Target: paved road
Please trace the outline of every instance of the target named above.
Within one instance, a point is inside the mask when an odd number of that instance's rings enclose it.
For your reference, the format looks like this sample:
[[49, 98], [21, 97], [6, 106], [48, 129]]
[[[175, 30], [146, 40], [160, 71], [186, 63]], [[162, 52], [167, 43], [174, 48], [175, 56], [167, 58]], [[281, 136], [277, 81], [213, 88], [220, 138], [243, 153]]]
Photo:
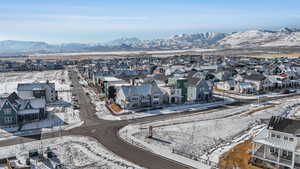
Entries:
[[[161, 156], [156, 155], [152, 153], [138, 148], [132, 145], [125, 142], [118, 137], [118, 131], [123, 127], [127, 125], [132, 123], [143, 122], [167, 119], [173, 118], [181, 116], [185, 116], [192, 113], [198, 113], [200, 112], [188, 112], [163, 115], [142, 118], [138, 119], [118, 121], [110, 121], [98, 119], [95, 113], [96, 111], [93, 105], [91, 104], [90, 99], [84, 92], [81, 86], [78, 81], [78, 77], [76, 73], [72, 71], [71, 76], [74, 87], [74, 91], [79, 98], [79, 103], [81, 108], [80, 113], [81, 119], [85, 121], [83, 125], [77, 128], [68, 131], [64, 131], [34, 135], [36, 136], [21, 137], [0, 142], [0, 147], [5, 146], [23, 143], [33, 141], [39, 139], [44, 139], [62, 136], [75, 135], [87, 136], [92, 137], [96, 139], [107, 148], [111, 151], [120, 156], [132, 162], [144, 167], [151, 169], [177, 169], [192, 168], [183, 164], [173, 161]], [[221, 106], [207, 110], [202, 111], [199, 113], [208, 113], [212, 111], [228, 109], [239, 106], [255, 102], [255, 100], [249, 100], [243, 101], [241, 100], [229, 106]], [[262, 102], [268, 100], [261, 100]]]

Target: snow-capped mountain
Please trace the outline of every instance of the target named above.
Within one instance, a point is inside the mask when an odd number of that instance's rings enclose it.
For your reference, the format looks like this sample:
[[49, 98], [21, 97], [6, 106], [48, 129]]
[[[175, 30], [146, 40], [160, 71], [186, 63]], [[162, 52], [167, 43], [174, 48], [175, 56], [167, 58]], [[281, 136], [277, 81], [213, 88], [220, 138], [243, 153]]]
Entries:
[[175, 35], [169, 38], [164, 39], [144, 40], [143, 41], [136, 38], [124, 38], [113, 41], [107, 44], [115, 46], [126, 45], [127, 45], [127, 48], [136, 49], [176, 49], [191, 48], [195, 48], [208, 47], [211, 45], [224, 38], [228, 34], [222, 33], [213, 32], [209, 32], [207, 33], [189, 34], [185, 34]]
[[169, 39], [180, 42], [186, 42], [195, 44], [200, 45], [208, 45], [213, 44], [219, 40], [223, 39], [228, 34], [223, 33], [213, 32], [207, 32], [207, 33], [189, 34], [188, 34], [175, 35]]
[[0, 41], [0, 52], [12, 52], [19, 51], [17, 52], [35, 51], [44, 51], [51, 50], [52, 46], [44, 42], [40, 42], [24, 41], [20, 41], [6, 40], [4, 41]]
[[122, 38], [111, 41], [107, 43], [107, 45], [115, 46], [124, 45], [122, 44], [130, 45], [134, 44], [141, 43], [141, 40], [135, 37], [131, 37], [133, 38]]
[[0, 53], [23, 53], [42, 52], [40, 53], [49, 52], [64, 52], [97, 51], [124, 50], [157, 50], [180, 49], [205, 48], [251, 47], [255, 47], [290, 46], [300, 46], [300, 30], [293, 28], [283, 28], [277, 31], [263, 30], [251, 30], [242, 32], [228, 33], [209, 32], [205, 33], [187, 34], [174, 35], [169, 38], [149, 40], [141, 40], [137, 38], [122, 38], [102, 44], [99, 43], [93, 44], [69, 43], [57, 45], [53, 45], [43, 42], [21, 41], [11, 41], [13, 40], [0, 41]]
[[270, 46], [300, 46], [300, 31], [297, 29], [284, 28], [278, 31], [258, 30], [251, 30], [243, 32], [238, 32], [227, 36], [223, 39], [217, 42], [218, 47], [219, 46], [226, 47], [249, 47]]

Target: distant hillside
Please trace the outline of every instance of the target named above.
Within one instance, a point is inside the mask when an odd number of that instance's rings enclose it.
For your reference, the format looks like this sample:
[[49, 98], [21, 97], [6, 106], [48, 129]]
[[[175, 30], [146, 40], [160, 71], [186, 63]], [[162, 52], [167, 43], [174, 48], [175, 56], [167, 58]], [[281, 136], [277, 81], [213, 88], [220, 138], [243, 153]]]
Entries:
[[98, 44], [69, 43], [57, 45], [53, 45], [43, 42], [21, 41], [16, 41], [10, 40], [0, 41], [0, 53], [40, 53], [63, 52], [99, 51], [107, 51], [130, 50], [158, 50], [181, 49], [204, 48], [224, 48], [247, 47], [276, 47], [280, 46], [285, 47], [300, 46], [300, 30], [293, 28], [283, 28], [277, 31], [265, 30], [251, 30], [243, 32], [227, 33], [210, 32], [204, 33], [175, 35], [169, 38], [149, 40], [141, 40], [137, 38], [121, 38], [106, 43]]

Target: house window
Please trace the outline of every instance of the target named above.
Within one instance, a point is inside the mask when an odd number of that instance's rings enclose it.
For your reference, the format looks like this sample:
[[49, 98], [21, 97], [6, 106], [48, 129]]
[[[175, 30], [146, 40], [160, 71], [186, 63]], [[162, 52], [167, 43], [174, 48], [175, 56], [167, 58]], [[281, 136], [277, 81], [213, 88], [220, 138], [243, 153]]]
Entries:
[[274, 138], [275, 136], [276, 135], [272, 133], [271, 136], [272, 137]]
[[155, 95], [154, 98], [159, 98], [159, 96], [157, 95]]
[[282, 137], [279, 135], [275, 136], [279, 139]]
[[138, 98], [134, 97], [130, 99], [133, 101], [138, 101]]
[[287, 155], [287, 151], [285, 150], [283, 150], [282, 154], [285, 158]]
[[288, 140], [288, 137], [286, 136], [284, 136], [284, 140]]
[[11, 108], [7, 108], [3, 109], [4, 114], [9, 115], [7, 114], [11, 114], [12, 110]]
[[12, 117], [5, 117], [4, 119], [4, 123], [8, 124], [12, 123], [12, 119], [13, 121]]
[[274, 147], [270, 147], [270, 152], [273, 153], [275, 152]]
[[292, 142], [294, 141], [294, 138], [289, 138], [289, 141]]

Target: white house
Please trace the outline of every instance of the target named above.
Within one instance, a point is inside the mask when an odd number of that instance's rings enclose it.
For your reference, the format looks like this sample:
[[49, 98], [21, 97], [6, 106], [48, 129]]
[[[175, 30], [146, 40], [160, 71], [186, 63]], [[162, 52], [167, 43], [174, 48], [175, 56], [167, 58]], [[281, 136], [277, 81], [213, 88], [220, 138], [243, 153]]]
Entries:
[[167, 93], [167, 102], [170, 104], [180, 104], [182, 99], [182, 93], [180, 88], [175, 88], [175, 86], [160, 86], [160, 87], [162, 90], [163, 91], [166, 93]]
[[269, 126], [256, 136], [253, 140], [252, 156], [252, 160], [253, 164], [262, 168], [267, 168], [290, 169], [300, 169], [300, 120], [291, 119], [275, 116], [270, 119]]
[[57, 96], [57, 92], [55, 89], [55, 83], [49, 83], [49, 81], [45, 82], [47, 83], [19, 83], [17, 87], [17, 92], [19, 97], [23, 99], [43, 98], [45, 98], [46, 102], [49, 103], [57, 101], [58, 95]]
[[209, 101], [212, 97], [212, 86], [209, 81], [200, 79], [198, 78], [192, 78], [188, 79], [187, 99], [188, 101], [192, 102], [205, 101]]
[[228, 80], [226, 81], [216, 82], [215, 85], [217, 89], [228, 91], [230, 90], [234, 90], [236, 85], [236, 84], [235, 80]]

